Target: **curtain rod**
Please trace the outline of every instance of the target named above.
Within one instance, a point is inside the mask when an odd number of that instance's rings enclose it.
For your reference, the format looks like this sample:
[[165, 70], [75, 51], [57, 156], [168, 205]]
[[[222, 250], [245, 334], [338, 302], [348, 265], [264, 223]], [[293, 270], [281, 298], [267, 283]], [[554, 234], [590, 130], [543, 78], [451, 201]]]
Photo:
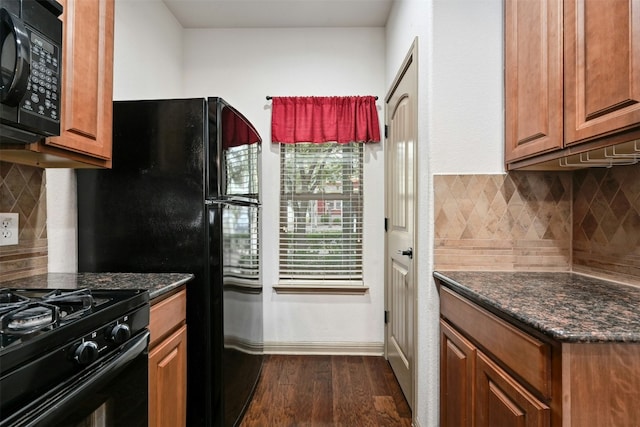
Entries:
[[[270, 100], [274, 97], [271, 96], [266, 96], [266, 100]], [[378, 96], [373, 97], [376, 99], [374, 100], [378, 100]]]

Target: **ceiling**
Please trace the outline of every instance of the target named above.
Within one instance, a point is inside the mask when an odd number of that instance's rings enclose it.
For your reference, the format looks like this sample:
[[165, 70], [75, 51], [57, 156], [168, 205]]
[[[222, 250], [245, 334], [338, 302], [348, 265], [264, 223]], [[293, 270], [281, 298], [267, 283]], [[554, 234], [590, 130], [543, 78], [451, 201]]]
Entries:
[[184, 28], [273, 28], [312, 27], [384, 27], [394, 0], [162, 0]]

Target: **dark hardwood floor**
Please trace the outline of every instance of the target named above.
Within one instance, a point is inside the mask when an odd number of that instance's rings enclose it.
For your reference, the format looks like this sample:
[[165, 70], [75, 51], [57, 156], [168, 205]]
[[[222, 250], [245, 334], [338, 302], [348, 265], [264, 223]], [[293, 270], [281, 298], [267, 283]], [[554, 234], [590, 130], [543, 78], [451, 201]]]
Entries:
[[239, 427], [259, 427], [302, 426], [325, 427], [341, 426], [348, 427], [373, 426], [411, 426], [411, 411], [387, 361], [383, 357], [367, 356], [318, 356], [268, 355], [265, 359], [261, 376], [252, 401]]

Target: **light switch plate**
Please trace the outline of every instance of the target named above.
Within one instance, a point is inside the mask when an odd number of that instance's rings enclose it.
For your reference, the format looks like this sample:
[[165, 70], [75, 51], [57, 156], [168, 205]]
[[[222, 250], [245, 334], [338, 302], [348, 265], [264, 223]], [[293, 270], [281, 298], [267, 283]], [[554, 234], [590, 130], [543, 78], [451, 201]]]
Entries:
[[19, 213], [0, 213], [0, 246], [15, 245], [19, 243], [18, 237], [19, 233]]

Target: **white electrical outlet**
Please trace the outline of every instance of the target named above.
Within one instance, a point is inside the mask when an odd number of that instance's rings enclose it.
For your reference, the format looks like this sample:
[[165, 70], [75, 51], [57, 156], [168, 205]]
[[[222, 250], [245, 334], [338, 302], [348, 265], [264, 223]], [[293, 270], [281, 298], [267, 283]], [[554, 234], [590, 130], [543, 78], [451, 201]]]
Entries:
[[19, 243], [18, 239], [19, 231], [19, 213], [0, 213], [0, 246], [15, 245]]

